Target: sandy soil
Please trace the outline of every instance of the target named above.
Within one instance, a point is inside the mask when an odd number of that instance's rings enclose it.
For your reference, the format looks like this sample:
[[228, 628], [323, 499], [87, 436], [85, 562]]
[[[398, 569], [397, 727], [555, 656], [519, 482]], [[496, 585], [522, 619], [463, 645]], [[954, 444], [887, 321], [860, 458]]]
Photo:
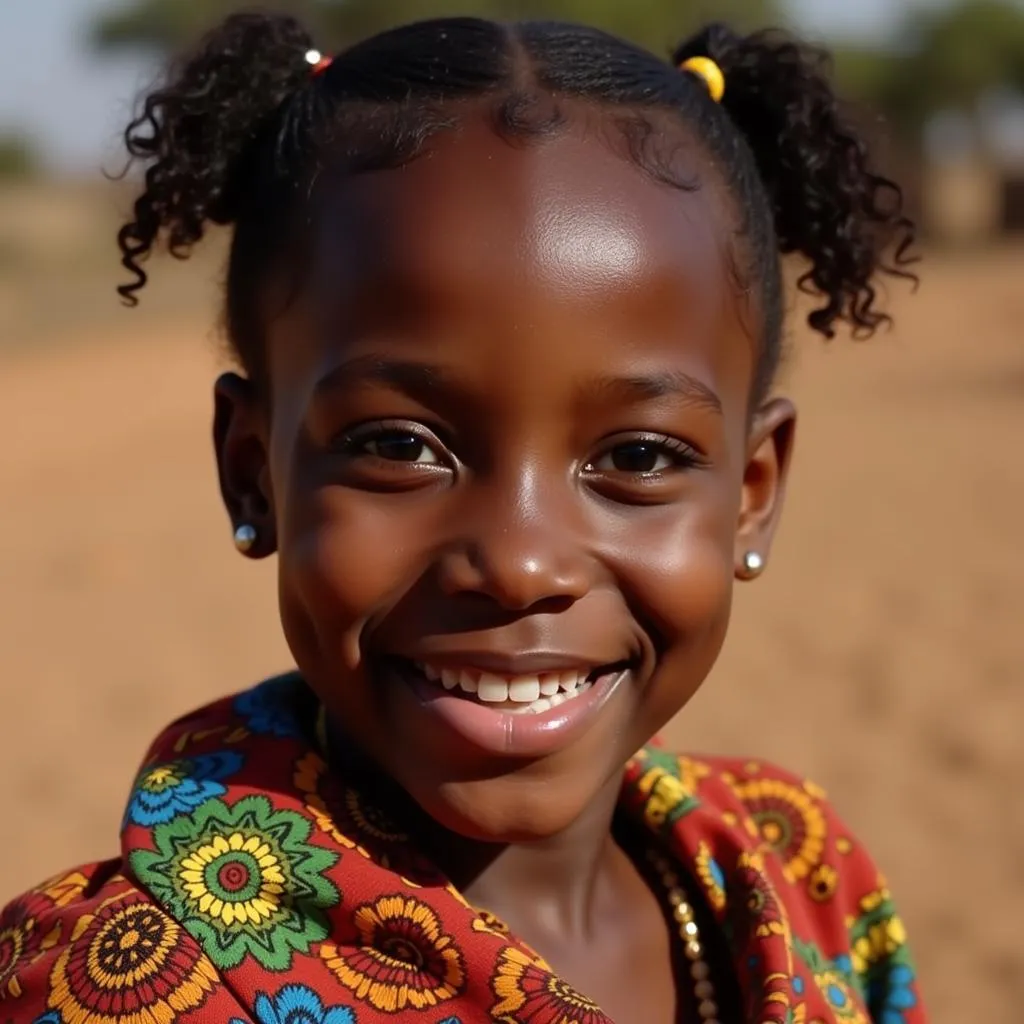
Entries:
[[[803, 413], [799, 454], [784, 531], [768, 576], [740, 593], [731, 639], [713, 678], [672, 730], [674, 739], [692, 749], [749, 753], [783, 762], [821, 781], [882, 862], [909, 921], [935, 1021], [1019, 1024], [1023, 1002], [1024, 808], [1016, 786], [1024, 773], [1024, 549], [1019, 502], [1024, 501], [1024, 287], [1024, 253], [1008, 251], [959, 261], [934, 259], [918, 298], [899, 296], [900, 330], [868, 346], [800, 344], [787, 385]], [[235, 554], [217, 498], [208, 442], [209, 386], [214, 363], [205, 330], [182, 323], [143, 333], [126, 313], [115, 331], [85, 336], [68, 325], [58, 339], [74, 345], [14, 346], [0, 369], [2, 528], [0, 538], [0, 822], [0, 901], [53, 870], [114, 851], [122, 798], [149, 737], [172, 716], [289, 663], [276, 623], [272, 565], [250, 566]]]

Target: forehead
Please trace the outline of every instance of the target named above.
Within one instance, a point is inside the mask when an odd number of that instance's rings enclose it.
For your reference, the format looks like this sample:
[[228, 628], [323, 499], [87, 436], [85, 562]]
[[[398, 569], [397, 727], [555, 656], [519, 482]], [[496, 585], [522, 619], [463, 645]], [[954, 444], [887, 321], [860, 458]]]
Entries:
[[441, 279], [472, 274], [492, 282], [494, 267], [526, 277], [572, 275], [575, 288], [591, 286], [602, 292], [610, 282], [646, 271], [674, 274], [704, 285], [717, 283], [730, 222], [710, 160], [702, 149], [685, 141], [679, 130], [654, 132], [646, 145], [672, 160], [675, 177], [693, 187], [684, 189], [657, 181], [627, 156], [625, 136], [587, 106], [573, 112], [571, 103], [565, 126], [549, 137], [510, 139], [501, 137], [485, 112], [464, 117], [456, 128], [434, 136], [417, 158], [399, 168], [349, 177], [330, 193], [321, 227], [335, 256], [349, 255], [356, 267], [368, 271], [387, 270]]
[[[418, 158], [401, 167], [344, 178], [328, 190], [314, 226], [317, 254], [310, 290], [315, 309], [343, 311], [342, 321], [354, 336], [364, 337], [368, 326], [414, 324], [418, 333], [486, 330], [490, 334], [535, 332], [545, 337], [607, 339], [639, 346], [645, 338], [673, 346], [715, 343], [714, 362], [748, 371], [752, 353], [727, 268], [732, 219], [708, 156], [677, 131], [648, 141], [672, 160], [674, 178], [689, 183], [684, 189], [656, 179], [629, 157], [624, 137], [590, 112], [570, 117], [558, 132], [548, 137], [510, 140], [496, 132], [488, 116], [472, 116], [432, 139]], [[739, 341], [739, 351], [725, 345], [725, 337]], [[336, 321], [329, 332], [336, 341], [341, 337]]]

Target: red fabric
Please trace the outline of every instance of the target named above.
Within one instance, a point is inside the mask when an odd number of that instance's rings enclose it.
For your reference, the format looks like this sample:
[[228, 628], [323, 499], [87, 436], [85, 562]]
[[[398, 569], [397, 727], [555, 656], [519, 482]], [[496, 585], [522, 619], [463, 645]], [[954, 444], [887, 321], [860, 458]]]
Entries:
[[[473, 908], [415, 851], [385, 812], [330, 771], [312, 735], [308, 691], [295, 676], [274, 680], [180, 720], [158, 738], [138, 779], [125, 815], [120, 858], [63, 874], [11, 903], [0, 918], [0, 1019], [21, 1024], [196, 1024], [207, 1021], [270, 1024], [362, 1024], [381, 1021], [462, 1024], [493, 1020], [534, 1024], [609, 1024], [599, 1009], [554, 976], [542, 959], [487, 913]], [[626, 766], [622, 808], [649, 831], [651, 842], [672, 855], [692, 894], [703, 896], [728, 943], [746, 1020], [766, 1024], [923, 1024], [925, 1018], [899, 918], [877, 870], [813, 785], [764, 764], [680, 757], [649, 747]]]

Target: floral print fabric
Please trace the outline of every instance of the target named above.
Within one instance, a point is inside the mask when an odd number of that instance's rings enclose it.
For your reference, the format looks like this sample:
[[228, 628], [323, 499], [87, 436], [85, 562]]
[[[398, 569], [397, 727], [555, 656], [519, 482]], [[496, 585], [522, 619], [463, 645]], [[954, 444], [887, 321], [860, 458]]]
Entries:
[[[16, 900], [0, 915], [0, 1019], [24, 1024], [359, 1024], [417, 1022], [424, 1024], [611, 1024], [599, 1008], [552, 973], [545, 961], [487, 912], [471, 907], [434, 867], [416, 854], [399, 826], [328, 768], [314, 737], [311, 694], [295, 675], [275, 679], [178, 721], [156, 741], [128, 801], [119, 858], [66, 873]], [[638, 753], [625, 770], [621, 805], [673, 859], [712, 912], [729, 946], [747, 1020], [753, 1024], [923, 1024], [925, 1019], [902, 924], [883, 880], [816, 787], [763, 764], [679, 757], [651, 747]]]

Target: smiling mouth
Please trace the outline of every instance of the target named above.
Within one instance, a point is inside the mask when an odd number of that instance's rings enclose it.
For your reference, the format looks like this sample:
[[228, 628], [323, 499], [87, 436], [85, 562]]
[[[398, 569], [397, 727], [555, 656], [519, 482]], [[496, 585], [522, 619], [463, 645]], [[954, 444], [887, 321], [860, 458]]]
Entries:
[[402, 659], [399, 664], [403, 674], [436, 687], [438, 697], [447, 695], [481, 705], [505, 714], [520, 715], [539, 715], [579, 698], [605, 677], [619, 674], [629, 666], [626, 661], [593, 668], [584, 667], [553, 672], [532, 673], [512, 676], [470, 668], [409, 661]]

